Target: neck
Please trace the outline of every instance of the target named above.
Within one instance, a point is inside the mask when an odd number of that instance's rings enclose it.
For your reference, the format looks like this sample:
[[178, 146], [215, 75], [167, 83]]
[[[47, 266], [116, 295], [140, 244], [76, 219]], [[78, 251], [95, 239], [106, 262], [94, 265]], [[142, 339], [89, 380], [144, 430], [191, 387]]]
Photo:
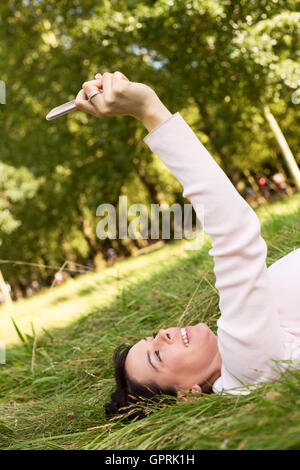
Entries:
[[202, 391], [206, 393], [207, 392], [211, 390], [214, 383], [221, 375], [221, 372], [222, 360], [220, 355], [218, 351], [215, 357], [211, 364], [207, 379], [200, 384]]

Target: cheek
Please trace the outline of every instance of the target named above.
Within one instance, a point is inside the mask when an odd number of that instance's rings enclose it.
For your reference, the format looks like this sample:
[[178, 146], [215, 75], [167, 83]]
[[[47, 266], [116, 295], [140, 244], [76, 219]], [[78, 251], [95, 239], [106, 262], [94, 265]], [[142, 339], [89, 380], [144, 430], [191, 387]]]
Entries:
[[186, 352], [181, 351], [175, 353], [175, 352], [169, 356], [168, 360], [168, 364], [169, 368], [173, 373], [182, 375], [193, 368], [194, 368], [196, 360], [195, 354], [191, 351], [184, 351]]

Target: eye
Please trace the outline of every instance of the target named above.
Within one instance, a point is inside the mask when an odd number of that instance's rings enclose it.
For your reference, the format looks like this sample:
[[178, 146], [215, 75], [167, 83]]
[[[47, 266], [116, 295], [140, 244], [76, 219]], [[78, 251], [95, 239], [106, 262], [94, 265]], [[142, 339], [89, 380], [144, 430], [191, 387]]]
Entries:
[[160, 356], [160, 354], [158, 350], [155, 350], [155, 353], [161, 363], [162, 360]]

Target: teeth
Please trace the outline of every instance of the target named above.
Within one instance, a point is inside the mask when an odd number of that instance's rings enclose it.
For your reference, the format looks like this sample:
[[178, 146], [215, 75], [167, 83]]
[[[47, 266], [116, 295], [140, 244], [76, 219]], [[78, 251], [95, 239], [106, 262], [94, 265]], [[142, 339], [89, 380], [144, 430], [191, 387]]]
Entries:
[[186, 330], [185, 328], [181, 328], [181, 333], [185, 346], [188, 347], [189, 342], [187, 336]]

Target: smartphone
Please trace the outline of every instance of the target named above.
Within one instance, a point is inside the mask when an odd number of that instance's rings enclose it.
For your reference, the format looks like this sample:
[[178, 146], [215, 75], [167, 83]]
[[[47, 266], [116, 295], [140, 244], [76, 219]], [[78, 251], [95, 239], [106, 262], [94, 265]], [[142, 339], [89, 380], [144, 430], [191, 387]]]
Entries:
[[[52, 109], [46, 116], [47, 121], [48, 120], [51, 120], [61, 116], [74, 110], [78, 109], [75, 105], [75, 99], [70, 101]], [[103, 93], [103, 90], [102, 89], [98, 90], [102, 93]]]
[[75, 105], [75, 99], [70, 101], [52, 109], [46, 116], [47, 121], [48, 120], [51, 120], [61, 116], [74, 110], [77, 109]]

